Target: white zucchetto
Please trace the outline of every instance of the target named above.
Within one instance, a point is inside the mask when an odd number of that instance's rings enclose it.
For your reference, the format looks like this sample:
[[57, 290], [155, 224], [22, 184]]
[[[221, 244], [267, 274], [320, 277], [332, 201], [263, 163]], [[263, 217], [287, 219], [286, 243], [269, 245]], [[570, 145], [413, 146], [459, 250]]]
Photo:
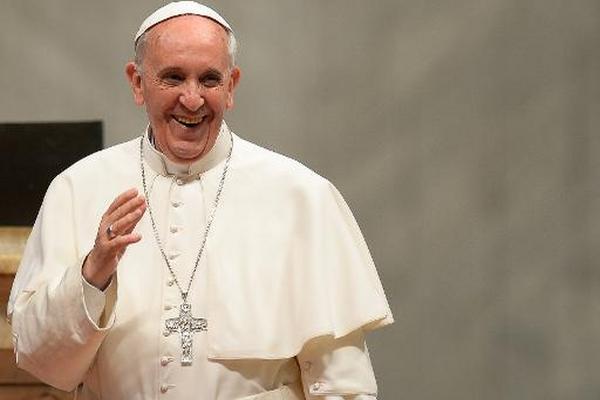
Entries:
[[134, 38], [134, 45], [141, 35], [149, 29], [161, 22], [174, 17], [184, 15], [197, 15], [209, 18], [213, 20], [221, 25], [230, 32], [233, 32], [232, 28], [224, 18], [214, 10], [209, 7], [193, 1], [179, 1], [175, 2], [172, 2], [158, 9], [145, 19], [140, 26]]

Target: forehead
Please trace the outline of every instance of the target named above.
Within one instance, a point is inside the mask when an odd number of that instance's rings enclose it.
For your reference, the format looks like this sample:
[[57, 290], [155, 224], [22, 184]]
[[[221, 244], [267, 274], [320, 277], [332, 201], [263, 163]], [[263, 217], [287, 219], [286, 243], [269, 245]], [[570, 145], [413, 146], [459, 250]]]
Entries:
[[168, 20], [164, 21], [153, 27], [147, 33], [147, 44], [146, 53], [149, 58], [160, 58], [167, 56], [170, 58], [181, 56], [195, 55], [195, 57], [228, 58], [228, 36], [225, 28], [216, 22], [208, 18], [195, 15], [185, 15], [172, 18]]

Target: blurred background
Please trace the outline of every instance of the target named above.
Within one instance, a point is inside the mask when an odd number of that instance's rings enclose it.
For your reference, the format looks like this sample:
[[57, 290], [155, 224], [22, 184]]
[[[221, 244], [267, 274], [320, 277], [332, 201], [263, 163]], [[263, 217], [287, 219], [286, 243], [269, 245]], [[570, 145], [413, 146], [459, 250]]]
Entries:
[[[380, 388], [380, 399], [600, 399], [600, 102], [600, 2], [596, 0], [436, 0], [356, 0], [207, 1], [222, 13], [234, 27], [240, 43], [239, 63], [243, 74], [234, 109], [227, 118], [230, 127], [241, 136], [299, 160], [334, 182], [350, 204], [369, 244], [397, 323], [369, 335], [370, 349]], [[103, 120], [106, 146], [133, 138], [145, 129], [145, 113], [133, 105], [122, 67], [132, 56], [132, 38], [143, 18], [165, 2], [154, 0], [54, 1], [2, 0], [0, 7], [0, 122]], [[4, 158], [12, 150], [0, 145]]]

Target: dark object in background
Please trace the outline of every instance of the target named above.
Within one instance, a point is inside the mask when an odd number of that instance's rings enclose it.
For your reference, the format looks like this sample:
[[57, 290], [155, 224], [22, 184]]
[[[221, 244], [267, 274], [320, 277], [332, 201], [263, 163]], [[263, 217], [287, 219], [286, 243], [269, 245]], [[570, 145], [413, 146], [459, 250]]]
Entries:
[[78, 160], [103, 148], [102, 121], [85, 122], [21, 123], [0, 123], [0, 225], [11, 225], [32, 226], [48, 186], [55, 176]]

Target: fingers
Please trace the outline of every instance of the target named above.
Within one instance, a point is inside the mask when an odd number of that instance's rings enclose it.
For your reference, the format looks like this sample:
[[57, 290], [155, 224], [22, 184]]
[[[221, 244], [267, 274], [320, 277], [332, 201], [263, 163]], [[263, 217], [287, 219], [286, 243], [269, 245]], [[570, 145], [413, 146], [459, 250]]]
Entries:
[[122, 193], [116, 197], [102, 217], [99, 227], [95, 243], [95, 251], [94, 255], [98, 255], [104, 259], [116, 257], [124, 251], [125, 247], [140, 240], [141, 236], [138, 234], [132, 234], [133, 230], [142, 217], [146, 209], [145, 199], [138, 195], [137, 189], [133, 188]]
[[145, 200], [143, 196], [136, 195], [135, 197], [129, 199], [125, 202], [112, 211], [105, 214], [107, 221], [113, 221], [110, 223], [113, 223], [133, 212], [140, 207], [145, 205]]
[[[147, 203], [143, 202], [132, 209], [128, 209], [128, 212], [113, 222], [109, 224], [114, 235], [115, 236], [131, 233], [137, 224], [143, 216], [146, 210], [146, 204]], [[112, 214], [109, 218], [113, 218]]]
[[[100, 230], [104, 230], [108, 239], [114, 239], [114, 237], [131, 231], [140, 220], [144, 213], [146, 205], [143, 196], [138, 195], [137, 189], [129, 189], [118, 196], [111, 204], [103, 216], [100, 225]], [[110, 232], [106, 229], [110, 227]]]
[[105, 214], [110, 214], [123, 204], [129, 200], [137, 196], [138, 192], [136, 188], [132, 188], [122, 193], [116, 198], [113, 201], [109, 207]]
[[146, 209], [145, 199], [138, 195], [137, 189], [129, 189], [116, 197], [102, 217], [99, 226], [94, 246], [85, 261], [82, 272], [87, 281], [99, 288], [104, 287], [116, 269], [119, 260], [128, 246], [141, 240], [141, 235], [132, 231], [142, 217]]
[[110, 251], [116, 255], [120, 255], [125, 249], [129, 245], [140, 241], [142, 237], [139, 233], [135, 232], [131, 232], [123, 235], [119, 235], [109, 242], [108, 246]]
[[134, 232], [117, 236], [101, 245], [97, 245], [93, 248], [94, 254], [96, 259], [101, 260], [104, 266], [108, 267], [107, 264], [111, 264], [111, 268], [116, 267], [116, 264], [128, 246], [141, 240], [141, 234]]

